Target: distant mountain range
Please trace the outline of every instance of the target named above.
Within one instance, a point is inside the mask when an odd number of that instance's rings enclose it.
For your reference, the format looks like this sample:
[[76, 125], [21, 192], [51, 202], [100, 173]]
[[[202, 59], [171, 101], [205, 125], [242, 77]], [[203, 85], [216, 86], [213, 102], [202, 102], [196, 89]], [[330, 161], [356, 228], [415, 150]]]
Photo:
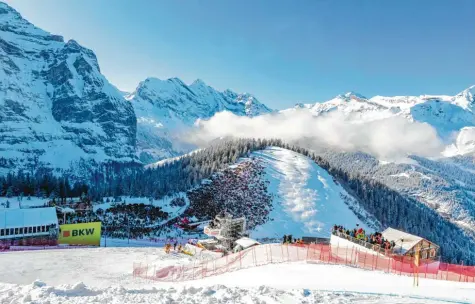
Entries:
[[239, 115], [254, 116], [272, 111], [250, 94], [240, 94], [227, 90], [220, 93], [199, 80], [188, 86], [176, 78], [163, 81], [151, 77], [142, 82], [132, 94], [121, 92], [102, 75], [95, 53], [72, 40], [65, 42], [61, 36], [51, 34], [34, 26], [8, 5], [0, 2], [0, 169], [3, 173], [20, 168], [37, 168], [42, 166], [65, 169], [81, 159], [94, 162], [111, 161], [127, 162], [140, 160], [146, 163], [177, 155], [189, 149], [186, 145], [181, 147], [175, 135], [181, 126], [191, 126], [196, 118], [208, 118], [217, 112], [227, 110]]
[[53, 35], [32, 25], [6, 3], [0, 3], [0, 105], [0, 171], [4, 173], [14, 169], [46, 167], [65, 169], [80, 160], [96, 163], [106, 161], [133, 162], [147, 164], [186, 153], [197, 148], [187, 143], [186, 132], [199, 119], [207, 119], [222, 111], [229, 111], [239, 116], [251, 117], [272, 113], [278, 114], [294, 111], [308, 111], [316, 116], [323, 116], [336, 112], [340, 113], [347, 119], [356, 123], [401, 116], [413, 121], [425, 122], [431, 125], [448, 146], [447, 155], [473, 154], [475, 150], [475, 85], [454, 96], [405, 96], [368, 98], [353, 92], [338, 96], [329, 101], [312, 104], [298, 104], [293, 108], [280, 111], [273, 111], [250, 94], [239, 94], [229, 90], [218, 91], [199, 80], [187, 85], [177, 78], [162, 80], [155, 78], [148, 78], [140, 83], [133, 93], [121, 92], [101, 74], [99, 64], [93, 51], [83, 47], [73, 40], [65, 42], [61, 36]]
[[359, 123], [381, 120], [393, 117], [403, 117], [411, 121], [415, 121], [429, 124], [436, 130], [438, 135], [446, 144], [451, 145], [446, 151], [446, 155], [467, 154], [475, 152], [475, 84], [454, 96], [440, 95], [400, 96], [388, 97], [378, 96], [367, 98], [354, 92], [350, 92], [325, 102], [318, 102], [314, 104], [297, 104], [294, 108], [281, 111], [286, 112], [301, 110], [309, 111], [316, 116], [323, 116], [337, 112], [350, 122]]

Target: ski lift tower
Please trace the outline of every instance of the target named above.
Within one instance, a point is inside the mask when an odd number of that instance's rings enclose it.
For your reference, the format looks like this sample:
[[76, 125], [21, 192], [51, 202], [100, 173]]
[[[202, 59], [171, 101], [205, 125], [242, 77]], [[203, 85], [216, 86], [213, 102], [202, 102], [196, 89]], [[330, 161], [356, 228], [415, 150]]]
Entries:
[[216, 216], [214, 220], [209, 222], [209, 223], [204, 229], [204, 233], [209, 236], [217, 239], [220, 245], [226, 250], [232, 250], [235, 241], [241, 237], [245, 236], [246, 232], [246, 221], [245, 217], [237, 218], [233, 218], [229, 213], [223, 212]]

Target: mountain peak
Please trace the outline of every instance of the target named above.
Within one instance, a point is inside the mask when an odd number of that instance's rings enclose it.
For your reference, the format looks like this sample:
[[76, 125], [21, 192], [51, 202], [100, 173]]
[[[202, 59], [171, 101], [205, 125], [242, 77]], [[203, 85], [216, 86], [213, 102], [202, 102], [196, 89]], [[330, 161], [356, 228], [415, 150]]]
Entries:
[[366, 97], [358, 93], [353, 91], [350, 91], [342, 95], [347, 99], [367, 99]]
[[475, 85], [472, 85], [452, 98], [452, 102], [457, 105], [465, 109], [467, 109], [471, 111], [475, 111]]
[[207, 84], [201, 79], [199, 78], [194, 81], [193, 82], [191, 85], [192, 86], [207, 86]]
[[13, 8], [7, 4], [3, 2], [0, 2], [0, 15], [9, 14], [11, 14], [17, 16], [21, 18], [20, 12], [19, 14], [14, 8]]
[[22, 17], [20, 13], [10, 6], [4, 2], [0, 2], [0, 30], [8, 32], [19, 35], [20, 39], [24, 39], [26, 37], [39, 39], [49, 41], [65, 42], [64, 41], [63, 37], [59, 35], [53, 35], [48, 32], [41, 29], [32, 24], [27, 20]]
[[475, 85], [472, 85], [463, 91], [458, 94], [457, 96], [465, 97], [466, 99], [470, 101], [474, 101], [475, 93]]

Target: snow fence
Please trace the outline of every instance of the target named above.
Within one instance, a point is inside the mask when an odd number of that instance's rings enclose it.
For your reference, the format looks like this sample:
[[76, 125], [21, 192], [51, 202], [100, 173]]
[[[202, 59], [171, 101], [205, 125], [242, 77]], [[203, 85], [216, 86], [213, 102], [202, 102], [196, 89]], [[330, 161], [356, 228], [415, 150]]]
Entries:
[[253, 247], [238, 253], [228, 255], [217, 259], [204, 261], [196, 260], [188, 265], [162, 267], [151, 264], [133, 263], [133, 276], [150, 280], [174, 282], [194, 280], [248, 268], [271, 264], [293, 262], [322, 263], [346, 265], [366, 269], [396, 274], [413, 276], [417, 274], [421, 278], [466, 282], [475, 282], [475, 267], [443, 263], [432, 260], [420, 260], [419, 266], [415, 266], [413, 257], [390, 256], [376, 253], [363, 252], [354, 247], [346, 248], [324, 244], [301, 245], [291, 244], [266, 244]]

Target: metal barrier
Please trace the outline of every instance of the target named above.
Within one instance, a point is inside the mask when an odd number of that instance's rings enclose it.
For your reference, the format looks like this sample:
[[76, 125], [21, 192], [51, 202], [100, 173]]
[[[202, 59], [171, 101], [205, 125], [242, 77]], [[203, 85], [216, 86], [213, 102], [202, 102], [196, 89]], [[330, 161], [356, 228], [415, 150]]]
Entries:
[[154, 265], [138, 263], [133, 263], [133, 276], [150, 280], [175, 282], [193, 280], [248, 268], [271, 264], [304, 261], [312, 263], [341, 264], [364, 269], [381, 271], [396, 274], [413, 276], [416, 272], [420, 278], [467, 282], [475, 282], [475, 267], [442, 263], [436, 260], [420, 260], [418, 267], [414, 263], [414, 258], [402, 256], [390, 256], [379, 253], [372, 253], [360, 251], [355, 247], [341, 247], [324, 244], [313, 244], [309, 245], [299, 244], [267, 244], [253, 247], [238, 253], [228, 255], [215, 260], [201, 261], [195, 260], [192, 264], [186, 265], [161, 267]]

